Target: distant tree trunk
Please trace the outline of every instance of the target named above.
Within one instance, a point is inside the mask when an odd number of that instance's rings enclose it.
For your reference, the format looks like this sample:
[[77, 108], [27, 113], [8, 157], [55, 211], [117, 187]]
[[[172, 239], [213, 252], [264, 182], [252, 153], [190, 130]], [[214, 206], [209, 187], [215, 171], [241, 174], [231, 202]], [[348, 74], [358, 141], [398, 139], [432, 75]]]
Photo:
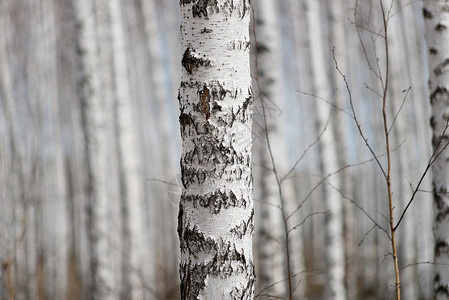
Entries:
[[144, 178], [143, 174], [141, 156], [139, 150], [137, 125], [135, 121], [135, 106], [131, 98], [128, 71], [125, 32], [123, 17], [124, 8], [119, 0], [109, 0], [109, 6], [111, 17], [111, 28], [113, 55], [113, 78], [115, 94], [115, 117], [117, 124], [116, 133], [118, 141], [118, 158], [120, 182], [120, 213], [122, 221], [121, 237], [123, 245], [122, 254], [122, 270], [121, 295], [122, 299], [133, 299], [142, 298], [139, 274], [142, 268], [144, 247], [141, 238], [144, 234], [143, 214], [141, 210], [143, 206], [143, 190]]
[[[344, 283], [345, 269], [344, 247], [343, 234], [343, 221], [342, 198], [338, 191], [340, 185], [336, 179], [331, 177], [326, 180], [323, 184], [324, 194], [324, 202], [326, 207], [330, 212], [326, 215], [325, 226], [326, 245], [325, 246], [327, 267], [326, 272], [327, 278], [326, 287], [326, 299], [346, 299], [346, 292]], [[308, 30], [310, 46], [311, 64], [313, 83], [313, 92], [316, 97], [315, 101], [317, 116], [316, 115], [318, 128], [324, 128], [332, 110], [332, 106], [322, 100], [331, 101], [331, 84], [327, 74], [327, 69], [323, 44], [320, 5], [318, 1], [312, 0], [306, 0], [307, 9], [306, 16], [309, 30]], [[338, 164], [335, 137], [331, 127], [329, 125], [321, 137], [319, 146], [320, 159], [323, 177], [338, 169]]]
[[11, 237], [7, 240], [2, 240], [2, 266], [0, 274], [4, 276], [1, 288], [0, 296], [6, 299], [25, 298], [31, 298], [31, 283], [27, 259], [26, 236], [21, 236], [32, 226], [27, 226], [27, 210], [28, 206], [25, 197], [27, 187], [26, 172], [29, 166], [25, 157], [26, 149], [21, 139], [19, 111], [20, 103], [14, 99], [13, 82], [14, 74], [10, 64], [10, 58], [8, 50], [11, 46], [14, 32], [9, 13], [14, 5], [3, 0], [0, 4], [0, 26], [3, 32], [3, 36], [0, 40], [0, 82], [0, 96], [2, 109], [5, 117], [2, 121], [9, 138], [2, 139], [5, 143], [5, 147], [1, 149], [2, 153], [2, 169], [4, 168], [5, 180], [2, 186], [2, 196], [7, 202], [2, 211], [2, 215], [8, 212], [9, 216], [3, 220], [8, 227], [7, 236]]
[[245, 0], [220, 2], [199, 0], [195, 1], [180, 0], [183, 56], [182, 61], [182, 78], [179, 94], [181, 135], [183, 142], [183, 149], [181, 163], [183, 190], [179, 209], [178, 230], [181, 246], [180, 276], [181, 280], [181, 299], [252, 299], [254, 295], [254, 271], [252, 250], [253, 216], [251, 160], [251, 148], [252, 98], [249, 59], [249, 25], [250, 9], [249, 2]]
[[104, 298], [120, 292], [118, 288], [121, 284], [121, 267], [120, 212], [119, 184], [117, 178], [117, 144], [115, 138], [113, 114], [113, 103], [112, 63], [108, 1], [77, 1], [75, 6], [78, 19], [78, 34], [79, 76], [77, 90], [81, 108], [81, 119], [85, 142], [85, 157], [84, 176], [87, 201], [87, 216], [86, 214], [89, 254], [89, 281], [88, 293], [90, 298], [95, 299]]
[[[277, 180], [286, 169], [287, 160], [285, 140], [280, 122], [282, 112], [281, 108], [284, 96], [282, 86], [282, 57], [278, 48], [281, 42], [280, 24], [278, 20], [278, 2], [269, 0], [258, 0], [253, 5], [255, 11], [254, 24], [256, 36], [252, 36], [254, 43], [253, 51], [257, 57], [254, 73], [256, 79], [253, 84], [255, 93], [255, 111], [253, 133], [257, 138], [254, 142], [254, 149], [258, 149], [254, 156], [254, 165], [257, 171], [255, 189], [256, 198], [258, 202], [256, 208], [256, 227], [258, 264], [256, 268], [257, 280], [257, 290], [264, 290], [264, 294], [282, 297], [287, 297], [287, 263], [285, 231], [282, 210], [286, 210], [287, 199], [293, 202], [291, 184], [287, 188], [283, 183], [283, 201], [281, 200]], [[274, 171], [271, 155], [273, 156], [276, 167]], [[294, 262], [300, 263], [302, 257]], [[269, 137], [269, 146], [265, 130]], [[298, 253], [299, 248], [293, 250]]]
[[[295, 125], [296, 131], [300, 132], [297, 139], [299, 140], [300, 150], [295, 153], [295, 161], [302, 152], [318, 138], [322, 128], [317, 127], [315, 118], [309, 118], [315, 111], [314, 99], [303, 93], [313, 93], [313, 78], [311, 75], [311, 54], [309, 50], [310, 42], [309, 34], [303, 34], [308, 31], [308, 27], [306, 15], [307, 11], [305, 1], [289, 0], [286, 7], [287, 12], [291, 14], [291, 23], [292, 37], [295, 47], [295, 63], [292, 68], [297, 71], [296, 78], [296, 89], [295, 100], [298, 106], [299, 116], [294, 118], [300, 120], [299, 124]], [[323, 222], [317, 218], [309, 218], [308, 222], [302, 225], [300, 230], [304, 234], [303, 243], [303, 255], [304, 268], [315, 268], [324, 265], [322, 258], [325, 250], [322, 246], [325, 236], [321, 234], [324, 230]], [[300, 163], [298, 167], [300, 175], [295, 181], [297, 193], [296, 209], [300, 202], [304, 200], [317, 182], [316, 178], [310, 175], [320, 172], [317, 151], [311, 151], [307, 152], [307, 159], [303, 159]], [[322, 199], [322, 190], [316, 190], [302, 206], [295, 217], [296, 221], [303, 220], [306, 216], [316, 212], [325, 210], [324, 203], [319, 199]], [[301, 275], [298, 279], [303, 278], [301, 285], [298, 289], [304, 289], [298, 293], [300, 294], [306, 293], [309, 297], [317, 296], [318, 292], [317, 286], [321, 286], [322, 282], [317, 276], [305, 276]], [[292, 108], [290, 106], [284, 113], [291, 113]], [[302, 296], [296, 294], [297, 298]]]
[[85, 200], [83, 187], [81, 182], [83, 174], [80, 170], [80, 162], [84, 148], [82, 134], [80, 129], [81, 123], [78, 119], [80, 115], [80, 110], [77, 102], [76, 87], [76, 50], [74, 46], [76, 42], [76, 19], [73, 1], [69, 0], [55, 2], [57, 29], [56, 35], [57, 41], [56, 45], [57, 49], [56, 59], [57, 63], [57, 81], [59, 113], [61, 120], [61, 126], [63, 153], [67, 200], [65, 206], [68, 225], [67, 243], [68, 261], [66, 272], [68, 276], [67, 280], [68, 284], [65, 293], [65, 299], [72, 300], [86, 298], [83, 288], [82, 261], [87, 261], [84, 239], [80, 233], [85, 231], [80, 224], [80, 218], [84, 213]]
[[[408, 73], [410, 77], [411, 90], [410, 95], [412, 103], [408, 107], [412, 111], [408, 130], [413, 133], [413, 138], [409, 143], [409, 148], [414, 155], [413, 173], [414, 187], [426, 165], [427, 160], [421, 158], [429, 158], [431, 154], [431, 145], [429, 142], [431, 135], [431, 129], [428, 125], [428, 117], [430, 114], [430, 106], [428, 102], [423, 100], [427, 95], [427, 81], [423, 79], [423, 74], [427, 74], [427, 66], [426, 43], [423, 38], [425, 28], [423, 19], [421, 15], [422, 6], [422, 2], [418, 2], [401, 11], [402, 29], [405, 34], [405, 40], [406, 44], [403, 49], [406, 49], [408, 55], [404, 56], [405, 64], [409, 69]], [[417, 253], [416, 262], [429, 261], [433, 261], [433, 238], [431, 229], [433, 221], [432, 193], [421, 193], [414, 203], [415, 208], [409, 218], [413, 224], [416, 237]], [[433, 265], [421, 265], [417, 267], [417, 284], [419, 288], [419, 293], [418, 297], [421, 299], [431, 299], [433, 292]], [[431, 180], [431, 176], [427, 176], [424, 179], [420, 189], [428, 191], [432, 190]], [[399, 7], [408, 4], [407, 0], [400, 0]]]
[[[352, 57], [355, 52], [353, 48], [347, 46], [347, 30], [348, 6], [346, 0], [328, 0], [329, 19], [330, 39], [332, 43], [334, 58], [337, 62], [340, 70], [347, 75], [349, 71], [348, 57]], [[350, 299], [356, 298], [357, 288], [356, 284], [353, 284], [357, 281], [356, 270], [356, 252], [355, 234], [354, 213], [353, 204], [343, 199], [344, 244], [345, 246], [345, 286], [347, 290], [347, 297]], [[338, 167], [342, 168], [348, 165], [347, 141], [350, 140], [349, 131], [345, 126], [345, 116], [343, 111], [337, 110], [334, 116], [333, 122], [334, 134], [337, 137], [336, 142], [336, 147], [338, 155]], [[348, 108], [347, 92], [344, 81], [337, 69], [333, 66], [332, 71], [332, 81], [334, 88], [334, 103], [340, 109]], [[352, 183], [350, 170], [343, 170], [340, 174], [341, 189], [343, 194], [349, 199], [353, 199]]]
[[[43, 152], [39, 156], [43, 160], [41, 182], [40, 186], [44, 187], [42, 191], [42, 230], [43, 236], [42, 253], [38, 253], [38, 266], [42, 262], [43, 271], [45, 275], [39, 288], [45, 288], [43, 295], [52, 298], [64, 298], [67, 286], [67, 260], [69, 239], [68, 238], [68, 227], [66, 205], [67, 200], [65, 170], [62, 146], [61, 124], [60, 119], [58, 87], [57, 82], [57, 36], [56, 31], [58, 27], [56, 22], [54, 1], [45, 0], [35, 4], [35, 12], [39, 26], [36, 26], [36, 36], [45, 37], [45, 42], [35, 46], [34, 51], [36, 58], [31, 61], [33, 73], [40, 73], [39, 79], [35, 79], [36, 92], [30, 92], [37, 97], [31, 101], [37, 106], [42, 105], [45, 109], [39, 112], [40, 119], [42, 123], [39, 133], [42, 135], [39, 144]], [[44, 153], [51, 153], [51, 158], [46, 158]], [[43, 81], [47, 84], [39, 84]], [[39, 96], [45, 94], [45, 98]]]
[[[393, 199], [397, 208], [395, 211], [395, 218], [404, 210], [411, 196], [412, 192], [410, 188], [410, 180], [416, 181], [410, 166], [410, 159], [416, 145], [412, 144], [412, 140], [408, 116], [409, 103], [411, 103], [410, 96], [407, 91], [412, 84], [408, 76], [409, 72], [404, 72], [404, 68], [408, 67], [414, 62], [409, 62], [410, 58], [404, 55], [403, 51], [407, 48], [405, 42], [405, 32], [402, 30], [401, 23], [403, 12], [396, 17], [389, 20], [388, 41], [390, 56], [396, 58], [389, 61], [389, 66], [390, 82], [388, 94], [388, 106], [389, 122], [392, 126], [390, 134], [393, 147], [397, 147], [396, 145], [402, 144], [397, 150], [391, 153], [392, 161], [392, 168], [391, 173], [393, 192], [394, 190]], [[416, 263], [416, 235], [413, 225], [413, 215], [415, 207], [411, 206], [407, 217], [402, 221], [401, 225], [398, 229], [397, 235], [399, 256], [399, 262], [402, 266]], [[418, 296], [417, 268], [410, 268], [408, 271], [401, 274], [401, 284], [404, 288], [401, 292], [403, 299], [416, 299]], [[400, 4], [396, 1], [393, 5], [394, 9], [401, 9]], [[385, 1], [385, 5], [389, 5], [390, 1]], [[408, 101], [403, 105], [404, 97]]]
[[445, 148], [448, 142], [449, 136], [449, 130], [448, 125], [449, 117], [449, 55], [449, 32], [448, 28], [449, 12], [449, 1], [429, 1], [423, 3], [423, 13], [426, 24], [426, 31], [429, 65], [429, 89], [431, 108], [431, 118], [430, 120], [433, 131], [432, 143], [435, 152], [440, 154], [432, 166], [433, 176], [434, 207], [435, 217], [434, 221], [435, 255], [435, 264], [434, 291], [437, 299], [448, 299], [449, 293], [449, 252], [449, 148]]
[[[161, 21], [161, 5], [169, 5], [160, 3], [155, 0], [141, 0], [142, 14], [145, 27], [146, 43], [150, 67], [148, 71], [152, 88], [152, 107], [154, 112], [152, 118], [157, 126], [158, 143], [160, 150], [157, 164], [159, 167], [155, 166], [157, 177], [168, 181], [180, 170], [174, 166], [176, 161], [172, 158], [179, 156], [175, 152], [175, 142], [172, 137], [175, 131], [173, 122], [170, 121], [177, 116], [169, 113], [169, 108], [174, 104], [172, 100], [176, 101], [176, 97], [172, 97], [172, 84], [167, 74], [171, 71], [167, 65], [171, 49], [167, 51], [167, 45], [162, 42], [168, 35], [164, 26]], [[158, 232], [160, 241], [153, 251], [156, 253], [156, 267], [162, 270], [157, 272], [157, 279], [156, 292], [161, 296], [170, 294], [173, 290], [178, 287], [179, 283], [172, 281], [172, 278], [178, 274], [178, 267], [173, 258], [177, 254], [172, 250], [180, 248], [176, 238], [176, 231], [175, 224], [171, 220], [176, 217], [177, 210], [173, 203], [167, 199], [167, 195], [165, 194], [155, 200], [155, 206], [159, 213], [154, 216], [159, 228]], [[181, 47], [175, 47], [178, 52]], [[152, 153], [155, 147], [151, 147]]]

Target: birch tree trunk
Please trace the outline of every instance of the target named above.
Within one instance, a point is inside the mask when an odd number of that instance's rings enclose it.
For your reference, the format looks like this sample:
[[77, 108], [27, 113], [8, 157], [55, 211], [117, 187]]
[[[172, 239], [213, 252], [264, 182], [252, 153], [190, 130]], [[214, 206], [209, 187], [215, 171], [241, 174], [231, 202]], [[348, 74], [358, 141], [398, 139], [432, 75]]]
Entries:
[[[156, 176], [169, 180], [179, 171], [174, 165], [174, 157], [179, 157], [179, 154], [175, 153], [176, 147], [172, 137], [175, 132], [174, 125], [171, 121], [175, 116], [169, 113], [171, 107], [177, 107], [176, 98], [172, 98], [173, 89], [169, 89], [166, 87], [173, 87], [168, 75], [170, 68], [167, 67], [168, 57], [166, 49], [168, 47], [163, 42], [166, 35], [166, 29], [161, 21], [161, 5], [154, 0], [141, 1], [142, 11], [147, 41], [146, 40], [150, 69], [145, 71], [149, 73], [152, 87], [153, 100], [150, 111], [152, 111], [154, 121], [157, 127], [158, 143], [161, 149], [158, 158], [158, 166], [154, 165]], [[157, 284], [160, 295], [168, 292], [179, 285], [170, 279], [178, 273], [177, 264], [171, 263], [167, 263], [167, 261], [174, 262], [174, 258], [177, 254], [173, 249], [180, 249], [176, 239], [176, 229], [172, 220], [176, 215], [177, 211], [175, 206], [168, 200], [165, 194], [158, 198], [155, 204], [156, 208], [160, 213], [156, 214], [156, 221], [160, 229], [158, 231], [160, 241], [154, 251], [157, 253], [156, 260], [160, 265], [156, 267], [163, 270], [158, 275], [160, 283]], [[152, 146], [151, 152], [155, 151]], [[178, 52], [181, 47], [177, 47]]]
[[[3, 36], [0, 40], [0, 91], [1, 106], [4, 113], [4, 129], [9, 138], [4, 139], [7, 145], [2, 153], [2, 162], [5, 166], [7, 177], [6, 184], [2, 186], [2, 196], [8, 199], [10, 219], [8, 234], [10, 238], [3, 243], [2, 256], [2, 269], [0, 274], [5, 277], [5, 292], [8, 298], [29, 298], [32, 290], [27, 257], [28, 251], [27, 238], [25, 234], [30, 226], [27, 225], [29, 204], [26, 200], [26, 187], [29, 186], [26, 180], [29, 163], [26, 158], [26, 148], [27, 134], [23, 141], [18, 137], [21, 136], [20, 127], [19, 109], [20, 105], [19, 101], [14, 101], [13, 79], [14, 73], [10, 63], [12, 59], [8, 50], [12, 48], [14, 32], [14, 28], [9, 11], [14, 7], [13, 3], [2, 1], [0, 5], [0, 25], [3, 30]], [[17, 37], [17, 43], [23, 41]], [[2, 288], [2, 297], [4, 292]]]
[[[278, 4], [274, 1], [259, 0], [254, 3], [254, 18], [255, 36], [250, 36], [255, 41], [253, 51], [256, 55], [255, 74], [255, 98], [254, 135], [258, 137], [254, 142], [254, 149], [258, 149], [254, 154], [255, 166], [260, 170], [255, 177], [257, 178], [254, 190], [259, 203], [256, 203], [256, 223], [257, 251], [258, 263], [256, 269], [257, 279], [257, 290], [264, 290], [264, 294], [273, 295], [283, 297], [287, 296], [287, 279], [286, 259], [283, 217], [283, 204], [279, 196], [278, 186], [276, 177], [280, 176], [279, 169], [274, 170], [271, 158], [272, 154], [277, 167], [280, 160], [285, 160], [287, 155], [279, 156], [274, 153], [274, 148], [281, 147], [283, 141], [279, 133], [279, 110], [275, 109], [283, 97], [280, 81], [281, 77], [281, 55], [276, 47], [280, 44], [280, 32], [278, 28], [276, 12]], [[268, 285], [273, 287], [267, 289]]]
[[141, 166], [142, 164], [139, 148], [133, 101], [130, 96], [130, 86], [127, 66], [126, 45], [124, 25], [122, 13], [124, 9], [119, 0], [110, 0], [109, 5], [111, 16], [111, 23], [115, 96], [115, 114], [117, 121], [118, 157], [120, 172], [120, 187], [122, 230], [122, 270], [121, 297], [125, 299], [139, 299], [143, 297], [138, 275], [141, 269], [140, 265], [143, 260], [143, 246], [142, 239], [144, 227], [141, 210], [143, 206], [143, 186], [144, 178]]
[[[325, 223], [326, 251], [327, 270], [326, 299], [346, 299], [346, 292], [344, 283], [345, 269], [344, 246], [343, 236], [342, 201], [341, 196], [335, 188], [339, 189], [339, 183], [335, 179], [331, 177], [324, 184], [324, 199], [326, 207], [330, 212], [326, 217]], [[311, 66], [313, 79], [313, 86], [314, 94], [317, 98], [315, 99], [317, 115], [317, 122], [318, 128], [324, 128], [327, 121], [330, 116], [331, 106], [322, 100], [331, 101], [331, 84], [326, 71], [325, 58], [322, 41], [322, 32], [320, 6], [319, 2], [311, 0], [306, 0], [307, 8], [306, 16], [309, 30], [308, 31], [310, 44]], [[319, 148], [323, 176], [326, 176], [338, 169], [338, 166], [335, 137], [331, 128], [328, 127], [321, 137]]]
[[[415, 170], [413, 180], [418, 180], [428, 161], [421, 158], [429, 158], [432, 151], [429, 141], [431, 136], [431, 129], [428, 125], [427, 119], [430, 114], [430, 106], [427, 101], [423, 101], [427, 96], [427, 83], [423, 75], [427, 73], [427, 64], [426, 45], [424, 31], [425, 30], [424, 21], [420, 14], [422, 10], [422, 2], [412, 4], [409, 8], [404, 8], [401, 13], [403, 30], [406, 37], [406, 46], [404, 47], [407, 51], [406, 58], [410, 76], [412, 104], [410, 107], [413, 118], [409, 124], [415, 134], [411, 144], [415, 151], [414, 168]], [[413, 211], [413, 216], [408, 216], [408, 218], [413, 219], [414, 230], [416, 234], [417, 254], [417, 262], [428, 261], [433, 261], [433, 238], [431, 229], [433, 221], [432, 193], [421, 193], [413, 205], [417, 206]], [[431, 299], [433, 292], [433, 265], [422, 265], [417, 267], [417, 280], [419, 288], [419, 293], [418, 297], [421, 299]], [[427, 191], [432, 190], [431, 180], [431, 176], [426, 176], [423, 181], [420, 189]], [[402, 0], [399, 5], [402, 6], [409, 2]]]
[[[355, 54], [357, 48], [347, 47], [348, 43], [346, 36], [346, 29], [348, 5], [346, 0], [328, 0], [329, 17], [330, 21], [329, 28], [330, 31], [334, 58], [337, 62], [340, 70], [345, 74], [349, 74], [349, 67], [348, 58]], [[355, 298], [357, 293], [355, 282], [357, 281], [356, 268], [356, 252], [354, 216], [353, 204], [348, 201], [342, 202], [343, 211], [345, 262], [345, 286], [347, 290], [347, 295], [349, 299]], [[337, 111], [334, 117], [333, 123], [334, 127], [334, 135], [337, 137], [336, 142], [336, 147], [338, 155], [338, 167], [342, 168], [348, 165], [348, 160], [347, 141], [351, 138], [349, 130], [345, 127], [345, 116], [342, 111]], [[333, 85], [335, 89], [334, 97], [334, 101], [338, 108], [342, 109], [349, 106], [345, 83], [337, 69], [333, 68], [331, 73]], [[341, 185], [341, 189], [346, 198], [353, 199], [351, 174], [348, 170], [344, 170], [339, 174]]]
[[120, 216], [118, 187], [116, 159], [117, 148], [114, 129], [112, 92], [113, 88], [111, 67], [112, 63], [110, 41], [110, 23], [108, 5], [108, 1], [99, 1], [95, 3], [88, 1], [78, 1], [75, 6], [79, 23], [78, 28], [78, 52], [80, 63], [80, 75], [77, 90], [81, 105], [81, 118], [85, 142], [85, 185], [87, 201], [87, 220], [88, 245], [90, 254], [89, 271], [89, 297], [95, 299], [111, 297], [118, 292], [121, 281], [121, 242], [119, 238], [120, 226]]
[[435, 215], [434, 224], [434, 232], [435, 244], [434, 249], [436, 266], [435, 264], [434, 291], [437, 299], [448, 299], [449, 293], [449, 254], [449, 149], [444, 147], [448, 144], [449, 134], [448, 128], [449, 116], [449, 31], [449, 0], [436, 2], [423, 2], [423, 13], [426, 24], [426, 32], [428, 52], [429, 68], [429, 89], [431, 108], [431, 118], [430, 120], [433, 131], [432, 143], [435, 152], [440, 154], [432, 166], [433, 176], [434, 208]]
[[87, 258], [85, 246], [85, 237], [80, 234], [85, 232], [82, 227], [84, 212], [85, 202], [81, 165], [83, 151], [84, 149], [80, 118], [80, 110], [76, 93], [76, 71], [76, 49], [72, 46], [76, 45], [76, 19], [73, 2], [69, 0], [55, 2], [55, 7], [57, 23], [57, 68], [57, 78], [58, 100], [63, 151], [67, 200], [66, 205], [66, 215], [68, 226], [67, 242], [68, 252], [67, 280], [68, 284], [65, 293], [65, 300], [86, 299], [83, 288], [83, 275], [82, 268], [87, 271]]
[[245, 0], [236, 1], [224, 0], [218, 1], [192, 0], [181, 0], [181, 26], [183, 54], [181, 83], [179, 91], [181, 136], [183, 141], [181, 164], [183, 188], [179, 210], [178, 229], [181, 246], [180, 276], [181, 280], [181, 299], [252, 299], [254, 295], [254, 271], [252, 251], [253, 217], [251, 159], [251, 147], [252, 101], [249, 56], [249, 25], [250, 9], [249, 2]]

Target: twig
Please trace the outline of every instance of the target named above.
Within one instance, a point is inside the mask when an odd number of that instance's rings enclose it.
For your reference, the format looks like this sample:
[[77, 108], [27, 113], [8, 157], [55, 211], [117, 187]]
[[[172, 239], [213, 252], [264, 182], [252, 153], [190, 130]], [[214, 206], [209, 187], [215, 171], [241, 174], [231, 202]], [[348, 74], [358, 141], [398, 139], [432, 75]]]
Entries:
[[382, 165], [378, 159], [378, 157], [369, 143], [362, 130], [360, 122], [358, 121], [357, 114], [356, 114], [353, 102], [352, 93], [349, 87], [349, 84], [346, 77], [341, 71], [339, 68], [338, 63], [336, 60], [334, 50], [333, 51], [333, 58], [336, 68], [336, 69], [342, 77], [345, 83], [346, 89], [348, 93], [351, 108], [353, 115], [353, 119], [355, 123], [359, 133], [365, 144], [371, 153], [377, 164], [381, 170], [386, 179], [387, 175]]
[[436, 160], [448, 146], [449, 142], [447, 142], [441, 150], [437, 153], [436, 154], [436, 149], [438, 148], [442, 141], [442, 139], [448, 129], [449, 123], [447, 123], [445, 128], [443, 132], [440, 137], [440, 138], [436, 147], [434, 147], [434, 151], [431, 156], [423, 173], [410, 199], [400, 217], [398, 222], [397, 223], [394, 227], [395, 231], [397, 229], [405, 215], [407, 211], [414, 199], [422, 183], [430, 168]]

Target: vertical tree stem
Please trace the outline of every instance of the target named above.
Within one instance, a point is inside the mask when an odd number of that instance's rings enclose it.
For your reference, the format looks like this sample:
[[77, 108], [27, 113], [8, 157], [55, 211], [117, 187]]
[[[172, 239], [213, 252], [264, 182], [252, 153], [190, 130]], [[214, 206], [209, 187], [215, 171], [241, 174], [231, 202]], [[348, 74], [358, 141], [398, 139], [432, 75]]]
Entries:
[[391, 237], [391, 241], [392, 251], [395, 273], [395, 287], [396, 299], [400, 300], [400, 278], [398, 262], [398, 256], [396, 240], [396, 229], [394, 225], [394, 218], [392, 193], [391, 184], [391, 156], [389, 136], [389, 130], [388, 126], [386, 106], [387, 102], [387, 97], [389, 78], [389, 59], [388, 36], [388, 20], [385, 14], [385, 11], [381, 0], [380, 1], [381, 6], [385, 36], [385, 47], [386, 61], [385, 80], [383, 88], [383, 99], [382, 112], [386, 146], [387, 160], [388, 163], [386, 180], [387, 184], [388, 195], [389, 209], [389, 221]]

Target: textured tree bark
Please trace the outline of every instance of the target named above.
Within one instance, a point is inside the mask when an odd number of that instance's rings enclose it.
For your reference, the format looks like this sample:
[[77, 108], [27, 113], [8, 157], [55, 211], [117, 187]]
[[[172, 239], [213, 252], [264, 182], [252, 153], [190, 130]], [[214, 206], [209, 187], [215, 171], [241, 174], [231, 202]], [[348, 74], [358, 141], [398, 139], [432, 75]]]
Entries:
[[429, 89], [431, 109], [431, 117], [430, 121], [433, 132], [432, 143], [435, 152], [440, 154], [432, 166], [433, 176], [434, 208], [434, 235], [435, 243], [434, 247], [435, 263], [434, 291], [437, 299], [447, 299], [449, 296], [449, 269], [447, 265], [449, 262], [449, 197], [448, 193], [449, 187], [449, 149], [445, 148], [448, 142], [449, 136], [448, 126], [449, 118], [449, 32], [449, 1], [423, 2], [423, 13], [426, 25], [426, 35], [428, 51], [429, 69], [430, 80], [429, 81]]
[[252, 251], [253, 219], [251, 156], [252, 97], [249, 60], [249, 24], [250, 6], [247, 0], [235, 1], [180, 0], [183, 56], [181, 85], [179, 91], [180, 123], [183, 148], [181, 160], [182, 180], [183, 188], [179, 210], [178, 229], [181, 246], [180, 274], [181, 280], [181, 299], [252, 299], [254, 295], [254, 286], [255, 280]]

